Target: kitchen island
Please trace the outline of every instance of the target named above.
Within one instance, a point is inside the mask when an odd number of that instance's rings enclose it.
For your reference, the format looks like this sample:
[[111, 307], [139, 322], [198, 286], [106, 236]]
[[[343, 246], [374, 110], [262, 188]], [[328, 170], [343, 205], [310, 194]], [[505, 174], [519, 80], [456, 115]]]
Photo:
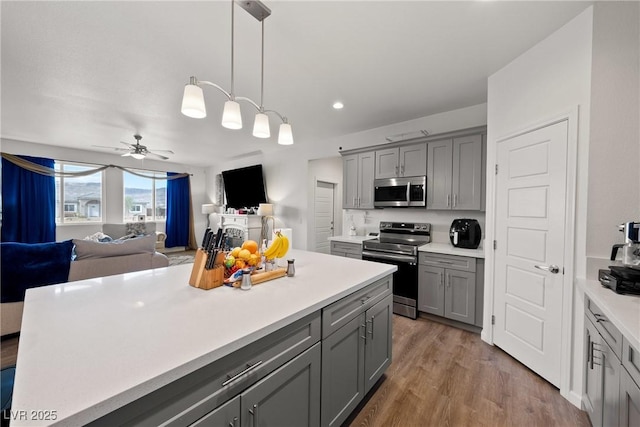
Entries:
[[[390, 362], [391, 322], [376, 329], [376, 335], [386, 330], [386, 345], [380, 340], [374, 341], [374, 318], [366, 317], [372, 328], [360, 331], [360, 323], [373, 308], [390, 301], [393, 266], [302, 251], [291, 250], [287, 258], [295, 258], [296, 275], [258, 284], [248, 291], [226, 286], [206, 291], [189, 286], [190, 264], [31, 289], [26, 294], [14, 389], [11, 425], [84, 425], [95, 421], [95, 425], [130, 424], [190, 424], [222, 404], [259, 385], [299, 358], [314, 350], [321, 359], [323, 392], [330, 389], [331, 346], [319, 344], [345, 332], [348, 325], [358, 323], [357, 336], [369, 336], [369, 341], [389, 354], [367, 379], [379, 378]], [[329, 405], [322, 404], [323, 426], [344, 419], [349, 412], [335, 411], [336, 401]], [[363, 357], [376, 349], [365, 340], [361, 350]], [[358, 386], [359, 399], [371, 385]], [[319, 415], [309, 420], [309, 425], [319, 425]], [[312, 377], [321, 371], [316, 365], [310, 372]], [[319, 397], [320, 383], [313, 391]], [[227, 380], [212, 384], [220, 376]], [[257, 406], [250, 411], [257, 418]], [[265, 418], [273, 414], [263, 411]], [[249, 421], [239, 419], [243, 426]]]

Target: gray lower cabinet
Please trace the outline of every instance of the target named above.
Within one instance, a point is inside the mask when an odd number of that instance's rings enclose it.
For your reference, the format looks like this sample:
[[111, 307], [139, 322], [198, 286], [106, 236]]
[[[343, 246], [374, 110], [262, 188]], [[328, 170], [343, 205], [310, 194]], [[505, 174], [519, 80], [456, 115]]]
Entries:
[[[624, 339], [619, 331], [588, 297], [585, 302], [585, 375], [583, 401], [583, 408], [588, 414], [593, 427], [610, 426], [640, 426], [640, 388], [633, 378], [636, 369], [627, 362], [633, 358], [634, 349]], [[624, 354], [622, 362], [618, 356]]]
[[212, 427], [227, 426], [231, 427], [284, 426], [318, 426], [320, 421], [320, 344], [318, 343], [265, 378], [238, 396], [209, 413], [191, 425], [195, 427]]
[[388, 293], [385, 297], [367, 309], [364, 301], [362, 311], [345, 323], [323, 340], [322, 357], [322, 404], [321, 425], [326, 426], [338, 426], [342, 424], [384, 372], [391, 363], [392, 294]]
[[241, 394], [241, 427], [278, 426], [320, 426], [320, 389], [321, 345], [317, 344]]
[[483, 269], [483, 261], [475, 258], [447, 255], [419, 253], [419, 264], [418, 311], [428, 313], [465, 323], [478, 326], [482, 325]]
[[358, 259], [362, 259], [362, 245], [357, 243], [352, 243], [331, 241], [331, 245], [330, 250], [331, 255], [333, 255], [351, 258]]
[[237, 397], [229, 401], [211, 412], [199, 420], [192, 424], [192, 427], [216, 427], [220, 426], [229, 427], [240, 427], [240, 396]]
[[636, 384], [629, 373], [624, 369], [622, 369], [620, 381], [620, 412], [619, 425], [626, 427], [635, 427], [640, 426], [640, 386]]

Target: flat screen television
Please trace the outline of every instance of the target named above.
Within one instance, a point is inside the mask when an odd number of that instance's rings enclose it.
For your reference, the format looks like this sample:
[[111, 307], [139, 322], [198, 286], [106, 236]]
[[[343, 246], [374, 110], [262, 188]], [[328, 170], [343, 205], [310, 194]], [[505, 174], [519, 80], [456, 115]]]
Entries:
[[227, 207], [236, 209], [256, 207], [261, 203], [267, 203], [262, 169], [262, 165], [254, 165], [252, 166], [224, 171], [222, 173]]

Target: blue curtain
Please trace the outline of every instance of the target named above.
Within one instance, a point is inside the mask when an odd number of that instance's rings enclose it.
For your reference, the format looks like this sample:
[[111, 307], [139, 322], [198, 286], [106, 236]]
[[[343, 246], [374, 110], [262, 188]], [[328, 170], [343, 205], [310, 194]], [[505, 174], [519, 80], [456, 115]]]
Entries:
[[[189, 247], [190, 215], [191, 210], [190, 193], [190, 183], [189, 176], [181, 178], [171, 179], [167, 181], [167, 203], [166, 236], [165, 247], [173, 247], [180, 246]], [[176, 175], [176, 173], [168, 172], [166, 176], [171, 176]]]
[[[4, 242], [36, 243], [55, 242], [55, 178], [26, 170], [2, 158], [2, 226], [0, 239]], [[19, 157], [34, 163], [54, 169], [54, 160], [43, 158], [24, 156]]]

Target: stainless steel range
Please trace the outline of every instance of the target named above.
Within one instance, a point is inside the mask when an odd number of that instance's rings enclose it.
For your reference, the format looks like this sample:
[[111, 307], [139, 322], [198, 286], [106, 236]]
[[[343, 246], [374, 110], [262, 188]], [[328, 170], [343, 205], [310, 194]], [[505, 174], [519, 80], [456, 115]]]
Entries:
[[393, 275], [393, 312], [413, 319], [417, 318], [418, 280], [418, 247], [431, 241], [431, 224], [424, 223], [381, 222], [379, 238], [371, 240], [364, 240], [363, 245], [362, 259], [396, 265], [398, 269]]

